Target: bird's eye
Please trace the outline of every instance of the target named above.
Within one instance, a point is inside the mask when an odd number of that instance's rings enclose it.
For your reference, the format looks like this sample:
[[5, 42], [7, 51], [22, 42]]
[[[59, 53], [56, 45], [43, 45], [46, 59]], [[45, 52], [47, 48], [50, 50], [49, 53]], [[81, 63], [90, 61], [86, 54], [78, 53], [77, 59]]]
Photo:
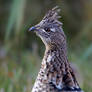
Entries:
[[48, 28], [43, 29], [47, 32], [50, 32], [50, 29]]

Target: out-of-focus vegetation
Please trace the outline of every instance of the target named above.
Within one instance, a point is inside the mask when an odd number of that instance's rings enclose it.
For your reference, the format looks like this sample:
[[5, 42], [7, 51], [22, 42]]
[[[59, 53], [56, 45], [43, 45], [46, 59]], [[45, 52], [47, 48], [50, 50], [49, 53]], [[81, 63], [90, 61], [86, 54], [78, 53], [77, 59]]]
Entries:
[[46, 12], [47, 11], [53, 7], [57, 5], [59, 5], [61, 9], [60, 15], [63, 17], [59, 20], [63, 22], [63, 28], [65, 33], [66, 33], [68, 44], [68, 55], [70, 62], [71, 60], [75, 69], [75, 66], [79, 73], [76, 75], [80, 76], [78, 78], [80, 85], [83, 89], [86, 92], [92, 92], [92, 0], [5, 0], [0, 0], [0, 92], [31, 92], [31, 89], [40, 67], [41, 60], [43, 56], [45, 48], [42, 42], [34, 33], [28, 32], [28, 28], [38, 23], [42, 18]]

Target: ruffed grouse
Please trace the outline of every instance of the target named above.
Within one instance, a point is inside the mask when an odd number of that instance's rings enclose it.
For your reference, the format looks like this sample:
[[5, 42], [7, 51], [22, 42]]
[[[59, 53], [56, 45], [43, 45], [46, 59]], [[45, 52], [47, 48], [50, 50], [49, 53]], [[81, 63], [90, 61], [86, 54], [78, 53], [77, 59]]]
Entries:
[[58, 16], [58, 12], [61, 10], [57, 8], [59, 7], [57, 7], [53, 8], [54, 9], [48, 11], [48, 12], [39, 24], [35, 25], [35, 26], [30, 28], [29, 31], [32, 31], [36, 32], [36, 33], [42, 40], [45, 45], [46, 49], [43, 60], [42, 61], [40, 72], [38, 74], [36, 81], [32, 90], [32, 92], [83, 92], [79, 86], [76, 79], [72, 69], [71, 68], [67, 58], [67, 52], [66, 41], [66, 37], [63, 31], [62, 26], [62, 24], [59, 20], [58, 22], [58, 18], [60, 18], [60, 16]]

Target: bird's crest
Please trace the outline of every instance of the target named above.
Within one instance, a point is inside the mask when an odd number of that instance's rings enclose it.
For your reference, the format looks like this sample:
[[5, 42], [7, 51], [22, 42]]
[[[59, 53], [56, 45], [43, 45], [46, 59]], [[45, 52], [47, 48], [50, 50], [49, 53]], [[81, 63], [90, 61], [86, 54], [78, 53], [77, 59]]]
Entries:
[[55, 23], [61, 26], [62, 24], [58, 19], [62, 17], [57, 14], [60, 12], [60, 8], [59, 10], [58, 6], [57, 6], [47, 12], [42, 21], [45, 21], [49, 23]]

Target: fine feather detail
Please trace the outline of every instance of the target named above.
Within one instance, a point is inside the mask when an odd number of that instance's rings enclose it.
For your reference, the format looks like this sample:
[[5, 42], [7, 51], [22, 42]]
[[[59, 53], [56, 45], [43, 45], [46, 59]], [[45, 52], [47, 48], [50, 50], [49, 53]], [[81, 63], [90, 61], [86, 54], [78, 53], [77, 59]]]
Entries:
[[58, 6], [57, 6], [55, 7], [51, 10], [48, 11], [44, 17], [42, 21], [44, 21], [56, 23], [60, 25], [61, 27], [62, 25], [62, 24], [58, 19], [62, 17], [57, 14], [60, 12], [60, 8], [59, 10]]
[[[62, 28], [62, 23], [57, 19], [61, 17], [57, 15], [60, 11], [61, 10], [57, 8], [59, 7], [57, 6], [52, 9], [48, 11], [42, 21], [37, 25], [35, 26], [39, 28], [38, 33], [39, 37], [43, 40], [44, 43], [46, 43], [46, 49], [45, 53], [41, 66], [40, 72], [39, 72], [34, 86], [32, 92], [83, 92], [80, 88], [78, 83], [77, 82], [75, 75], [68, 61], [67, 54], [66, 38]], [[51, 31], [47, 33], [45, 30], [45, 28], [50, 28]]]

